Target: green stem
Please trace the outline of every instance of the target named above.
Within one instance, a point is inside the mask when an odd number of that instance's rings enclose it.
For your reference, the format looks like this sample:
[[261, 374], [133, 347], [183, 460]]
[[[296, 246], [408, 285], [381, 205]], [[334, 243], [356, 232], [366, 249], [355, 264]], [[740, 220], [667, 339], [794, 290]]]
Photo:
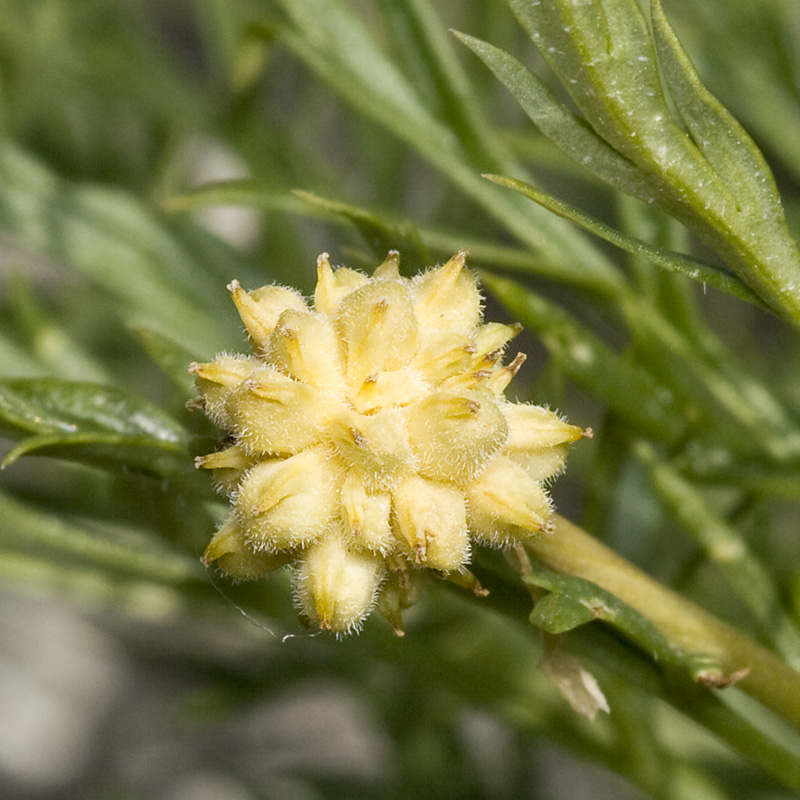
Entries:
[[554, 535], [533, 537], [526, 542], [526, 548], [532, 557], [552, 569], [587, 579], [610, 592], [645, 616], [656, 626], [672, 645], [688, 653], [698, 653], [713, 657], [728, 675], [744, 669], [750, 670], [738, 681], [737, 686], [800, 730], [800, 674], [775, 655], [730, 625], [720, 620], [646, 574], [563, 517], [557, 517]]

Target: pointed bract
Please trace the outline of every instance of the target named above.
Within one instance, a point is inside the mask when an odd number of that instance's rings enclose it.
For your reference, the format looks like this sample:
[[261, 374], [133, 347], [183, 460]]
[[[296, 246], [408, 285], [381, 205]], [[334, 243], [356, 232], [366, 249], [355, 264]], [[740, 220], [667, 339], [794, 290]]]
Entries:
[[379, 586], [385, 574], [383, 563], [379, 558], [350, 551], [337, 536], [331, 536], [311, 547], [299, 562], [296, 583], [298, 600], [303, 612], [323, 630], [328, 630], [338, 634], [350, 633], [359, 629], [375, 602]]

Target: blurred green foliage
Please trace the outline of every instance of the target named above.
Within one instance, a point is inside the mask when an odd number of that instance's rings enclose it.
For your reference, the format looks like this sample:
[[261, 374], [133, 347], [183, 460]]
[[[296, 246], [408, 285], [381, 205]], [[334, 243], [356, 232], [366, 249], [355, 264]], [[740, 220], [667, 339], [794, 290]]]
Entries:
[[[497, 553], [480, 553], [475, 568], [493, 594], [482, 601], [437, 584], [409, 614], [405, 640], [375, 619], [358, 639], [296, 638], [282, 646], [239, 614], [235, 603], [280, 636], [298, 632], [284, 574], [262, 585], [219, 586], [197, 560], [224, 509], [207, 480], [194, 471], [191, 457], [214, 448], [217, 434], [199, 412], [185, 408], [192, 392], [185, 366], [245, 344], [224, 286], [235, 277], [248, 289], [277, 281], [310, 291], [317, 253], [327, 249], [335, 263], [370, 269], [396, 246], [408, 274], [466, 247], [483, 275], [491, 316], [520, 320], [533, 334], [524, 345], [534, 356], [519, 377], [528, 398], [560, 408], [574, 423], [595, 428], [595, 439], [576, 448], [569, 471], [553, 488], [558, 509], [649, 573], [765, 644], [797, 669], [800, 607], [800, 365], [796, 307], [776, 299], [791, 280], [791, 239], [780, 218], [759, 243], [761, 257], [780, 257], [782, 270], [763, 294], [758, 261], [719, 244], [727, 235], [702, 207], [680, 208], [661, 189], [624, 195], [644, 172], [607, 184], [632, 153], [576, 116], [576, 109], [506, 5], [475, 0], [199, 0], [167, 3], [105, 0], [4, 0], [0, 17], [0, 412], [6, 469], [0, 477], [0, 574], [132, 620], [142, 616], [136, 597], [160, 604], [160, 625], [201, 630], [208, 653], [166, 648], [155, 635], [142, 656], [192, 674], [212, 700], [195, 725], [236, 718], [253, 701], [294, 685], [335, 680], [363, 699], [392, 743], [391, 766], [376, 788], [381, 797], [548, 798], [550, 789], [532, 755], [547, 742], [620, 774], [654, 798], [790, 798], [800, 782], [800, 735], [728, 692], [727, 709], [689, 723], [691, 699], [666, 695], [648, 648], [596, 621], [562, 637], [599, 680], [612, 709], [591, 723], [575, 714], [537, 669], [541, 649], [527, 589]], [[664, 9], [707, 86], [749, 130], [775, 172], [791, 229], [799, 209], [800, 10], [791, 0], [673, 0]], [[584, 171], [546, 137], [450, 28], [475, 37], [472, 45], [531, 107], [549, 98], [574, 151], [590, 131], [607, 170]], [[487, 783], [461, 733], [465, 714], [489, 713], [510, 736], [505, 780]], [[488, 173], [523, 182], [564, 202], [560, 209], [591, 232], [618, 231], [628, 250], [609, 246], [512, 189], [481, 176]], [[350, 784], [323, 773], [296, 776], [312, 797], [375, 797], [376, 785]], [[717, 286], [740, 288], [756, 305], [679, 274], [701, 267]], [[719, 731], [734, 719], [744, 721], [723, 749], [703, 727]], [[634, 6], [621, 0], [596, 0], [612, 20]], [[545, 84], [532, 84], [502, 52], [533, 68]], [[214, 638], [230, 631], [241, 646], [231, 654]], [[246, 781], [253, 798], [272, 798], [269, 787]], [[538, 3], [513, 2], [523, 16]], [[118, 775], [101, 779], [129, 792]], [[772, 762], [758, 754], [779, 747]]]

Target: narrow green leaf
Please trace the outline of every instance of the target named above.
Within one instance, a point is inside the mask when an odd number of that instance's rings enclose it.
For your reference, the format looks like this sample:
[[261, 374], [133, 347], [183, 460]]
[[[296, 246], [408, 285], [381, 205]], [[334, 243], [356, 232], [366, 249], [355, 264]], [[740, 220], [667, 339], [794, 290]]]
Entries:
[[[400, 72], [386, 57], [368, 30], [349, 5], [337, 0], [280, 0], [293, 25], [278, 30], [279, 37], [301, 59], [356, 108], [385, 127], [445, 174], [460, 189], [516, 237], [535, 251], [544, 269], [560, 274], [563, 280], [582, 284], [604, 292], [613, 291], [621, 284], [619, 275], [599, 251], [544, 214], [533, 213], [480, 180], [476, 156], [465, 149], [457, 132], [439, 121]], [[492, 161], [487, 147], [487, 163]]]
[[[603, 621], [622, 633], [664, 668], [675, 670], [680, 669], [688, 673], [693, 680], [697, 679], [697, 665], [706, 661], [694, 653], [682, 653], [674, 648], [657, 628], [642, 614], [596, 584], [580, 577], [555, 573], [534, 562], [530, 575], [524, 577], [525, 582], [547, 590], [560, 599], [564, 606], [562, 613], [565, 625], [583, 617], [588, 622], [590, 618]], [[538, 614], [535, 608], [530, 620], [535, 624], [541, 621], [544, 615]], [[552, 620], [557, 628], [562, 619], [557, 616]], [[575, 607], [583, 608], [586, 614], [575, 612]], [[546, 623], [552, 622], [545, 617]]]
[[[666, 53], [667, 68], [689, 125], [704, 142], [701, 148], [672, 115], [662, 89], [654, 45], [637, 0], [591, 0], [587, 2], [509, 0], [512, 9], [595, 132], [641, 171], [646, 193], [632, 185], [628, 191], [646, 201], [655, 201], [717, 252], [763, 301], [794, 323], [800, 325], [800, 251], [788, 232], [780, 207], [772, 203], [768, 214], [764, 202], [771, 190], [763, 187], [755, 212], [752, 208], [753, 184], [763, 172], [751, 152], [721, 142], [725, 135], [719, 117], [711, 124], [712, 109], [707, 92], [698, 97], [690, 97], [694, 87], [688, 72], [668, 40], [665, 26], [661, 25], [662, 51]], [[735, 173], [757, 167], [741, 194]], [[707, 149], [715, 151], [712, 161], [707, 158]], [[717, 172], [717, 166], [727, 175], [724, 181]]]
[[707, 504], [701, 494], [668, 465], [659, 459], [651, 446], [641, 441], [634, 446], [633, 451], [645, 466], [652, 482], [662, 500], [702, 549], [708, 558], [716, 564], [729, 583], [742, 599], [761, 629], [795, 669], [800, 668], [800, 633], [783, 609], [776, 589], [770, 576], [741, 535]]
[[384, 5], [387, 18], [402, 30], [397, 49], [400, 56], [411, 51], [416, 58], [410, 71], [412, 83], [418, 88], [422, 83], [429, 88], [429, 104], [452, 129], [456, 130], [467, 151], [482, 161], [490, 160], [499, 165], [508, 165], [509, 155], [501, 138], [495, 134], [475, 99], [475, 90], [468, 80], [452, 42], [437, 13], [436, 3], [429, 0], [398, 0]]
[[654, 247], [640, 240], [615, 230], [602, 222], [549, 195], [521, 181], [496, 175], [485, 175], [489, 180], [517, 191], [542, 206], [601, 238], [632, 254], [646, 258], [666, 269], [712, 286], [739, 298], [765, 308], [763, 301], [738, 278], [688, 256], [661, 248]]
[[530, 616], [530, 623], [550, 634], [561, 634], [598, 618], [594, 611], [567, 591], [554, 591], [537, 601]]
[[410, 222], [396, 224], [380, 219], [377, 215], [356, 207], [326, 199], [309, 192], [297, 191], [293, 193], [303, 201], [344, 217], [354, 225], [366, 242], [376, 259], [382, 260], [390, 250], [399, 250], [404, 261], [414, 272], [430, 265], [430, 257], [415, 228]]
[[647, 176], [629, 160], [604, 141], [584, 120], [569, 111], [542, 80], [505, 51], [470, 35], [454, 32], [457, 37], [479, 57], [511, 93], [525, 112], [541, 131], [565, 153], [590, 172], [624, 191], [652, 201], [657, 197], [657, 190], [649, 184]]
[[160, 441], [178, 444], [186, 442], [186, 432], [172, 417], [148, 402], [118, 389], [89, 383], [71, 382], [49, 378], [37, 379], [12, 379], [0, 380], [0, 417], [21, 429], [33, 433], [77, 433], [82, 432], [115, 433], [134, 436], [146, 436]]
[[149, 476], [178, 479], [183, 483], [203, 491], [204, 487], [200, 476], [192, 470], [189, 455], [184, 447], [146, 437], [92, 432], [68, 434], [43, 434], [27, 438], [9, 450], [0, 464], [0, 468], [7, 468], [23, 455], [49, 456], [117, 472], [138, 472]]
[[231, 180], [212, 181], [168, 197], [163, 200], [162, 204], [166, 211], [173, 213], [198, 209], [210, 206], [239, 206], [279, 211], [294, 214], [309, 214], [310, 208], [289, 191], [272, 188], [259, 181], [248, 179], [235, 179]]
[[782, 466], [767, 468], [760, 464], [742, 463], [730, 460], [725, 454], [712, 451], [690, 452], [675, 463], [681, 472], [697, 483], [727, 487], [734, 485], [742, 491], [752, 493], [758, 496], [770, 496], [800, 503], [800, 471], [796, 466], [789, 468]]
[[661, 70], [672, 98], [694, 142], [729, 189], [740, 199], [741, 211], [757, 218], [764, 216], [782, 218], [783, 214], [777, 189], [771, 172], [762, 155], [742, 126], [703, 85], [689, 58], [666, 18], [660, 0], [651, 0], [651, 16], [655, 44]]
[[154, 475], [177, 476], [194, 481], [187, 450], [188, 437], [185, 430], [169, 415], [147, 402], [116, 389], [88, 383], [73, 383], [49, 378], [0, 380], [0, 420], [15, 431], [33, 434], [8, 452], [1, 466], [6, 467], [22, 455], [35, 452], [42, 455], [51, 455], [105, 467], [120, 469], [131, 468]]
[[[405, 219], [396, 220], [390, 215], [328, 200], [321, 203], [310, 203], [300, 199], [311, 196], [303, 191], [288, 192], [273, 190], [257, 182], [248, 180], [233, 180], [208, 183], [167, 199], [164, 204], [169, 211], [183, 211], [217, 205], [238, 205], [277, 211], [322, 220], [340, 225], [350, 225], [353, 221], [336, 209], [347, 209], [355, 216], [366, 219], [374, 218], [379, 227], [385, 226], [386, 231], [397, 230], [402, 237], [408, 237], [404, 230], [414, 228], [410, 243], [414, 249], [421, 246], [413, 241], [417, 233], [421, 242], [422, 251], [445, 259], [460, 249], [468, 250], [473, 260], [493, 269], [501, 268], [516, 272], [538, 276], [596, 290], [601, 288], [592, 277], [579, 271], [566, 271], [563, 265], [557, 262], [545, 260], [539, 255], [523, 249], [501, 245], [487, 239], [476, 239], [462, 233], [423, 225], [418, 226]], [[387, 242], [394, 240], [392, 234], [384, 233], [376, 239], [380, 242], [385, 235]]]

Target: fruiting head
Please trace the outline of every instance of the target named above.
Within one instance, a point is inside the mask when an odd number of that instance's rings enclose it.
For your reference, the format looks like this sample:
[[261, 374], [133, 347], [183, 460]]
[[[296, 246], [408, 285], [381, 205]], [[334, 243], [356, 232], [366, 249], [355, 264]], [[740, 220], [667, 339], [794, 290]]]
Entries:
[[234, 442], [229, 448], [198, 459], [198, 466], [215, 471], [218, 485], [231, 499], [231, 513], [209, 545], [203, 559], [234, 579], [255, 579], [289, 563], [295, 568], [297, 601], [303, 615], [321, 627], [341, 634], [358, 629], [388, 584], [380, 609], [398, 626], [403, 587], [410, 586], [409, 572], [427, 568], [443, 576], [466, 571], [472, 541], [503, 546], [550, 530], [551, 503], [541, 483], [561, 470], [568, 445], [587, 433], [544, 408], [506, 401], [503, 392], [525, 357], [519, 355], [506, 367], [500, 362], [504, 346], [520, 331], [518, 326], [482, 322], [480, 294], [474, 277], [466, 268], [464, 250], [442, 265], [409, 280], [398, 275], [399, 256], [392, 252], [371, 278], [348, 268], [333, 269], [325, 253], [318, 260], [318, 283], [310, 306], [293, 290], [272, 285], [248, 293], [235, 281], [228, 286], [251, 341], [253, 356], [221, 355], [210, 363], [191, 365], [206, 411]]

